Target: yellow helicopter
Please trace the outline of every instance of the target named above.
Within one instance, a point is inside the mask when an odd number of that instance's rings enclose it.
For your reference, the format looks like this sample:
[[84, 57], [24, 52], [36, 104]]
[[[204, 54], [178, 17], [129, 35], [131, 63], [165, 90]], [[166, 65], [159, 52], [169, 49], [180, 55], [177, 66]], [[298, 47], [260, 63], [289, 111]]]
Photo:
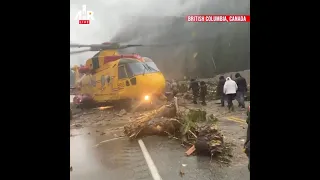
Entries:
[[87, 61], [84, 66], [75, 66], [71, 68], [74, 72], [75, 76], [75, 87], [79, 92], [73, 99], [73, 103], [80, 107], [90, 107], [93, 105], [120, 102], [131, 102], [135, 100], [141, 103], [151, 103], [156, 98], [163, 97], [166, 82], [164, 76], [153, 61], [149, 58], [141, 56], [137, 54], [119, 54], [117, 50], [142, 45], [122, 45], [118, 43], [104, 43], [100, 44], [83, 45], [79, 44], [70, 44], [70, 48], [82, 48], [86, 47], [91, 49], [70, 52], [70, 54], [74, 54], [89, 51], [100, 51]]

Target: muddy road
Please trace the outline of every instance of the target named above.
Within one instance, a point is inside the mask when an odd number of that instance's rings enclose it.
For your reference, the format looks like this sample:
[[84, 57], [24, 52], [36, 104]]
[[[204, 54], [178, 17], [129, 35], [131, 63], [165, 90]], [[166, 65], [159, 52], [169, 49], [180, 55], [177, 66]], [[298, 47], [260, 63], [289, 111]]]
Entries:
[[[121, 112], [111, 109], [105, 109], [103, 110], [95, 109], [83, 112], [77, 112], [70, 124], [70, 165], [72, 168], [70, 175], [70, 180], [86, 180], [90, 179], [95, 180], [142, 180], [146, 179], [151, 180], [155, 179], [172, 180], [178, 179], [195, 180], [249, 180], [248, 159], [242, 150], [245, 139], [247, 126], [245, 122], [246, 115], [246, 111], [235, 107], [236, 111], [231, 113], [225, 108], [220, 107], [214, 101], [208, 102], [208, 106], [195, 105], [191, 104], [186, 99], [185, 106], [201, 108], [206, 110], [208, 114], [213, 114], [219, 117], [218, 125], [225, 137], [225, 141], [234, 144], [232, 155], [232, 162], [228, 165], [223, 162], [218, 162], [214, 160], [210, 161], [210, 157], [192, 156], [186, 157], [184, 153], [187, 149], [180, 145], [179, 141], [166, 137], [152, 136], [143, 138], [139, 141], [129, 141], [122, 133], [124, 125], [128, 122], [133, 120], [141, 115], [141, 113], [131, 113]], [[184, 172], [184, 176], [180, 176], [180, 171]]]

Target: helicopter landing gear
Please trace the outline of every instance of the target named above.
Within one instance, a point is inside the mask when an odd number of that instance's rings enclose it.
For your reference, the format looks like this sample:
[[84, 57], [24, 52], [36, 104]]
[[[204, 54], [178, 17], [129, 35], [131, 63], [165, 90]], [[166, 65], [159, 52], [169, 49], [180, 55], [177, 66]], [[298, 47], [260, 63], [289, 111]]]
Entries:
[[152, 101], [149, 102], [149, 103], [141, 105], [144, 106], [141, 108], [145, 111], [151, 110], [155, 107], [152, 105], [154, 105]]
[[130, 99], [126, 100], [124, 100], [123, 105], [123, 107], [126, 111], [130, 111], [132, 107], [132, 100]]
[[114, 104], [115, 108], [116, 109], [120, 109], [118, 110], [125, 109], [126, 111], [130, 111], [131, 109], [132, 104], [132, 100], [130, 99], [127, 99], [118, 101]]
[[82, 109], [80, 110], [90, 109], [95, 107], [95, 102], [90, 100], [87, 100], [83, 102], [76, 107], [78, 108]]

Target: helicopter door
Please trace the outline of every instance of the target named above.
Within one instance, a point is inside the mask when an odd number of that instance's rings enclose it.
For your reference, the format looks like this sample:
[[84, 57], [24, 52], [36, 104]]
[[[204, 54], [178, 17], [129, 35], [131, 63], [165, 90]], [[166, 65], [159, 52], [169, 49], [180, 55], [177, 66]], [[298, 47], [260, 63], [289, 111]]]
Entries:
[[125, 88], [126, 90], [125, 94], [130, 97], [132, 97], [134, 92], [133, 88], [135, 87], [130, 83], [130, 77], [134, 76], [133, 75], [130, 70], [129, 72], [125, 65], [120, 65], [118, 68], [118, 87], [121, 93]]
[[98, 57], [93, 57], [92, 60], [92, 68], [95, 70], [99, 68], [99, 61]]
[[123, 89], [127, 86], [129, 85], [125, 82], [128, 81], [128, 78], [125, 67], [124, 65], [120, 65], [118, 68], [118, 86], [119, 90]]

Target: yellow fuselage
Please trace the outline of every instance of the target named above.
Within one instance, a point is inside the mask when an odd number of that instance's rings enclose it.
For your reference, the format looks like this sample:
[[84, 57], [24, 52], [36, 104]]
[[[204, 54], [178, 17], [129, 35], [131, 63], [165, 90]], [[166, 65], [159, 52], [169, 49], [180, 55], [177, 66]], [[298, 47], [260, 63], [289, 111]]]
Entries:
[[[165, 79], [163, 75], [160, 71], [156, 72], [147, 72], [142, 74], [129, 76], [126, 69], [126, 76], [119, 77], [119, 65], [121, 66], [126, 64], [119, 64], [120, 59], [104, 64], [104, 56], [108, 56], [110, 52], [106, 51], [107, 52], [101, 52], [99, 56], [99, 61], [100, 67], [96, 69], [94, 74], [87, 74], [81, 81], [81, 94], [88, 94], [93, 97], [94, 101], [100, 102], [113, 101], [125, 99], [139, 99], [155, 95], [159, 95], [163, 93], [165, 86]], [[86, 66], [92, 67], [92, 58], [86, 61]], [[138, 60], [131, 59], [135, 62]]]

